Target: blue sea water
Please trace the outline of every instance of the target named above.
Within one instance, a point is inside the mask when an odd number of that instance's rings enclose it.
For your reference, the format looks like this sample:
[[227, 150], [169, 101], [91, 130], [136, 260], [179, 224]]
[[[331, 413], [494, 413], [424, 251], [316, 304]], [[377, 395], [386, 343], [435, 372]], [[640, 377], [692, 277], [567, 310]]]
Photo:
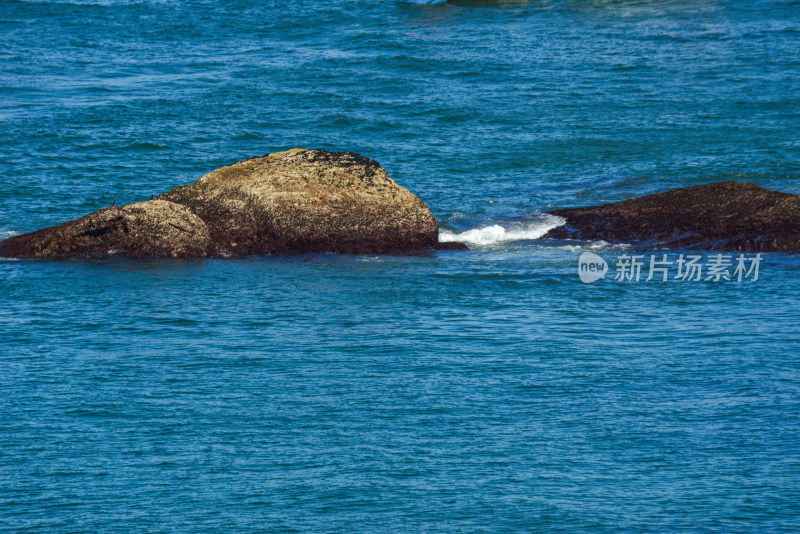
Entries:
[[296, 147], [355, 151], [378, 160], [398, 182], [429, 203], [447, 238], [469, 241], [474, 250], [389, 256], [319, 255], [203, 260], [0, 261], [0, 529], [10, 532], [771, 532], [800, 531], [800, 255], [764, 254], [758, 281], [614, 281], [613, 274], [590, 285], [578, 280], [578, 256], [592, 250], [613, 265], [620, 255], [653, 253], [602, 243], [566, 243], [538, 239], [550, 223], [537, 214], [550, 208], [608, 202], [682, 186], [733, 179], [800, 194], [800, 3], [792, 0], [584, 0], [404, 2], [369, 0], [202, 0], [0, 0], [0, 238], [57, 224], [108, 205], [139, 201], [246, 157]]

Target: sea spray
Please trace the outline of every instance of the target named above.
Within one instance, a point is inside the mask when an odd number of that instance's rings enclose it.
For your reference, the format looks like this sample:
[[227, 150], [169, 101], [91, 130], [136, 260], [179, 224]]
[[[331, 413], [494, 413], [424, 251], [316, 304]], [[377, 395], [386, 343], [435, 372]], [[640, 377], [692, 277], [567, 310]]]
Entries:
[[505, 222], [468, 230], [459, 233], [448, 230], [440, 230], [439, 241], [453, 241], [476, 245], [489, 246], [509, 241], [532, 240], [541, 238], [551, 230], [566, 223], [564, 218], [548, 214], [541, 214], [530, 220], [523, 222]]

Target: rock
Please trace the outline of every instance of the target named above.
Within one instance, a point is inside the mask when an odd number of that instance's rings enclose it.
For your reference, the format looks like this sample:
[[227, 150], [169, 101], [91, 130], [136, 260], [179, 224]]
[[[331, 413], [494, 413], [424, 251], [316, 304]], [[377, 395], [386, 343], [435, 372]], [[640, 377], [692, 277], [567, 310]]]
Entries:
[[554, 210], [549, 213], [566, 218], [566, 225], [547, 232], [546, 238], [593, 240], [670, 248], [746, 251], [800, 251], [800, 196], [766, 190], [755, 184], [731, 181], [694, 186], [604, 205]]
[[211, 246], [209, 232], [204, 222], [186, 207], [163, 200], [135, 203], [120, 207], [108, 207], [73, 221], [27, 234], [17, 235], [0, 242], [0, 257], [37, 257], [41, 258], [86, 257], [102, 257], [111, 254], [124, 254], [134, 257], [157, 256], [184, 257], [208, 256]]
[[212, 171], [190, 185], [176, 188], [159, 197], [188, 207], [207, 223], [216, 252], [221, 254], [244, 255], [252, 254], [333, 252], [348, 253], [399, 253], [430, 248], [437, 242], [438, 224], [427, 206], [417, 197], [394, 182], [377, 162], [353, 153], [318, 150], [294, 149], [250, 159]]
[[432, 248], [438, 242], [438, 224], [424, 202], [394, 182], [377, 162], [353, 153], [296, 149], [250, 159], [212, 171], [190, 185], [178, 187], [151, 201], [104, 209], [65, 224], [10, 238], [0, 243], [0, 257], [37, 257], [104, 256], [121, 250], [132, 257], [152, 256], [200, 256], [330, 252], [353, 253], [399, 253]]
[[449, 241], [444, 242], [439, 242], [434, 244], [433, 247], [436, 250], [448, 251], [451, 250], [469, 250], [469, 247], [464, 243]]

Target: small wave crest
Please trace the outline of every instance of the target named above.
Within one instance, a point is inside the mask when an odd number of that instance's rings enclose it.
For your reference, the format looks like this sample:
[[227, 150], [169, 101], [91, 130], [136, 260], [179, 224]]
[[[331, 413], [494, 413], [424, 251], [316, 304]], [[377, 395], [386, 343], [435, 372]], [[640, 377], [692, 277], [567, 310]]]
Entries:
[[492, 245], [504, 242], [539, 239], [551, 230], [565, 224], [565, 218], [548, 214], [542, 214], [534, 220], [522, 222], [512, 222], [492, 225], [460, 232], [445, 230], [440, 230], [439, 241], [452, 241], [476, 245]]
[[142, 142], [135, 142], [125, 147], [126, 150], [137, 151], [156, 151], [163, 150], [169, 148], [168, 146], [148, 141]]
[[0, 241], [19, 234], [20, 232], [7, 228], [3, 227], [0, 227]]
[[578, 245], [564, 245], [557, 248], [571, 252], [597, 251], [606, 250], [625, 250], [630, 249], [632, 245], [625, 243], [612, 244], [603, 240], [599, 240], [595, 241], [591, 241], [582, 243]]

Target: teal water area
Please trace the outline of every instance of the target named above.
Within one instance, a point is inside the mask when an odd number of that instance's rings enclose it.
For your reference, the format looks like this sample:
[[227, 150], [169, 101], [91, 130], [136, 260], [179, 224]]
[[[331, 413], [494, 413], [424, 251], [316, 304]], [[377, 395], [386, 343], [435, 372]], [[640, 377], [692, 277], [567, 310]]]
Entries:
[[447, 237], [468, 241], [474, 250], [389, 256], [320, 255], [199, 260], [0, 260], [0, 529], [12, 532], [787, 532], [800, 530], [800, 335], [798, 327], [800, 256], [764, 253], [758, 281], [701, 281], [579, 281], [578, 256], [589, 249], [613, 264], [621, 254], [654, 252], [600, 243], [552, 242], [542, 238], [549, 208], [607, 202], [709, 181], [740, 180], [800, 194], [800, 3], [793, 1], [456, 1], [426, 4], [386, 1], [52, 1], [3, 0], [0, 6], [0, 232], [2, 237], [57, 224], [111, 204], [139, 201], [246, 157], [297, 147], [351, 150], [373, 158], [431, 207]]

